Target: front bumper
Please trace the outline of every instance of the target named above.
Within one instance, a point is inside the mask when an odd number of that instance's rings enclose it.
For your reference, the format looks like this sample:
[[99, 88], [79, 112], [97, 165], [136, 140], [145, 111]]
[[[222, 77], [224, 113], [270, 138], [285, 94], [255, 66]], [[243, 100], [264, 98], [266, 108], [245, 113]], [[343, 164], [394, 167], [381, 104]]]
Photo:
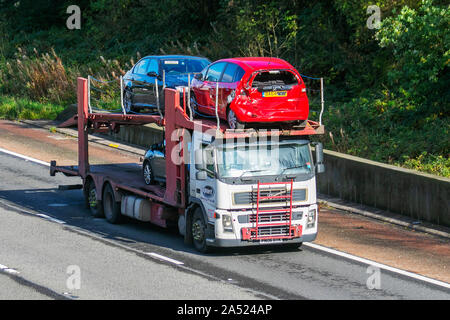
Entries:
[[313, 234], [305, 234], [298, 238], [289, 239], [285, 239], [281, 242], [271, 242], [249, 241], [245, 241], [238, 239], [216, 239], [218, 238], [212, 239], [210, 238], [206, 240], [208, 245], [216, 247], [245, 247], [252, 246], [275, 245], [279, 245], [281, 246], [287, 244], [292, 244], [297, 243], [299, 244], [305, 242], [311, 242], [315, 240], [317, 236], [317, 232]]

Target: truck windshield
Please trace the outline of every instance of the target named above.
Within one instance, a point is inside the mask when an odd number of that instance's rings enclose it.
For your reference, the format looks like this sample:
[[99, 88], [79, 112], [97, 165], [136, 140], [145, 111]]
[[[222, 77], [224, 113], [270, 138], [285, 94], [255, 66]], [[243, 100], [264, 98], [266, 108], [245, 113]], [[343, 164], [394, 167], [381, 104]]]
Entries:
[[242, 178], [279, 175], [285, 175], [296, 176], [302, 174], [308, 174], [312, 172], [312, 164], [310, 150], [308, 142], [302, 141], [290, 141], [288, 142], [282, 142], [278, 144], [264, 144], [264, 146], [252, 145], [244, 145], [228, 144], [220, 146], [217, 150], [218, 173], [221, 178]]

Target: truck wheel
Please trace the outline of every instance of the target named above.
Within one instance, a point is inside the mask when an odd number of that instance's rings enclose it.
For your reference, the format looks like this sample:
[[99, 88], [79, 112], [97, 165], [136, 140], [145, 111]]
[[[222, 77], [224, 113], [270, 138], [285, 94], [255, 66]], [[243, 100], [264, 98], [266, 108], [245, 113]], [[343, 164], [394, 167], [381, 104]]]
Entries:
[[117, 224], [121, 222], [122, 221], [122, 217], [120, 211], [120, 202], [116, 202], [116, 201], [113, 190], [110, 184], [108, 183], [105, 187], [103, 193], [103, 209], [105, 217], [107, 221], [113, 224]]
[[209, 252], [211, 248], [206, 244], [206, 229], [207, 227], [203, 215], [201, 208], [197, 208], [194, 213], [192, 220], [191, 228], [193, 243], [196, 250], [200, 252], [205, 253]]
[[89, 181], [91, 182], [88, 182], [87, 192], [86, 196], [87, 204], [93, 217], [100, 218], [104, 217], [103, 206], [103, 205], [102, 201], [98, 200], [97, 199], [97, 192], [94, 181]]
[[153, 171], [149, 162], [147, 161], [146, 161], [143, 166], [143, 176], [145, 184], [148, 185], [154, 184], [154, 176]]

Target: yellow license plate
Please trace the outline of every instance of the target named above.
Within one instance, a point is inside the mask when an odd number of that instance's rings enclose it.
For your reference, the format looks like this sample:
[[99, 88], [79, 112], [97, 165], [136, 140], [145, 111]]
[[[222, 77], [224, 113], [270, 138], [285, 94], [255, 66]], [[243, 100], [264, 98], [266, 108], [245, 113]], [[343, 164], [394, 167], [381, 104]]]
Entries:
[[287, 91], [267, 91], [262, 93], [263, 97], [286, 97], [287, 95]]

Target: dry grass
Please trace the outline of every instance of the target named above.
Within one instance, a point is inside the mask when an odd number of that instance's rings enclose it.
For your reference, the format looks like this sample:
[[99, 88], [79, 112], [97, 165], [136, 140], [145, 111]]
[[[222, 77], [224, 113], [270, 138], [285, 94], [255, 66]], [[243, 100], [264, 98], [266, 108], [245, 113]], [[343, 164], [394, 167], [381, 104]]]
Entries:
[[[12, 96], [29, 98], [34, 101], [45, 102], [49, 102], [59, 104], [69, 104], [74, 102], [76, 98], [76, 80], [78, 76], [86, 77], [90, 75], [101, 81], [106, 82], [116, 80], [118, 84], [119, 77], [124, 75], [135, 63], [135, 59], [133, 56], [128, 62], [122, 63], [115, 59], [110, 60], [100, 56], [98, 61], [91, 62], [89, 65], [85, 65], [74, 67], [67, 67], [53, 49], [46, 53], [39, 53], [35, 48], [31, 54], [18, 47], [14, 60], [6, 63], [0, 71], [0, 80], [2, 92]], [[121, 93], [117, 86], [108, 90], [109, 94], [115, 97]], [[140, 58], [139, 52], [136, 59]]]

